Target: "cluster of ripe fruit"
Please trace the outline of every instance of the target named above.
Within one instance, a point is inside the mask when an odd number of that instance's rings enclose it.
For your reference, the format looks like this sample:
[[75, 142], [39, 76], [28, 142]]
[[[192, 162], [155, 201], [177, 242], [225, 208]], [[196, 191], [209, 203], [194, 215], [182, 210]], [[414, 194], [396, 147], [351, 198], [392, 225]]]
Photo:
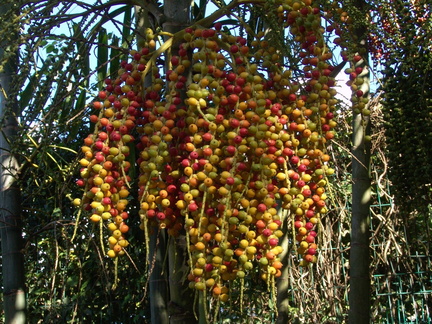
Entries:
[[[151, 224], [166, 228], [169, 234], [175, 236], [185, 230], [189, 248], [190, 286], [200, 291], [210, 290], [213, 296], [222, 301], [228, 300], [227, 283], [237, 278], [241, 279], [258, 270], [261, 278], [269, 282], [281, 275], [281, 253], [282, 221], [293, 224], [302, 267], [316, 261], [316, 224], [326, 211], [326, 176], [335, 172], [328, 165], [329, 157], [326, 153], [327, 141], [334, 138], [335, 82], [331, 75], [333, 68], [329, 63], [331, 54], [325, 45], [320, 10], [311, 6], [311, 1], [278, 1], [277, 5], [270, 8], [288, 28], [301, 48], [303, 74], [301, 83], [293, 78], [290, 71], [284, 69], [281, 54], [261, 33], [248, 45], [246, 39], [222, 32], [219, 22], [209, 29], [189, 28], [181, 32], [182, 40], [177, 54], [167, 58], [171, 66], [163, 78], [154, 62], [157, 51], [153, 38], [147, 37], [147, 45], [139, 52], [133, 50], [130, 62], [123, 62], [117, 78], [106, 80], [106, 86], [92, 106], [101, 113], [90, 117], [97, 129], [84, 142], [80, 185], [86, 187], [82, 206], [91, 212], [90, 219], [95, 222], [106, 221], [111, 232], [109, 256], [116, 258], [127, 244], [123, 234], [128, 230], [123, 220], [129, 216], [125, 209], [127, 204], [130, 162], [128, 155], [135, 138], [139, 174], [136, 180], [140, 209], [141, 227], [147, 233]], [[280, 208], [289, 210], [290, 219], [281, 219]]]

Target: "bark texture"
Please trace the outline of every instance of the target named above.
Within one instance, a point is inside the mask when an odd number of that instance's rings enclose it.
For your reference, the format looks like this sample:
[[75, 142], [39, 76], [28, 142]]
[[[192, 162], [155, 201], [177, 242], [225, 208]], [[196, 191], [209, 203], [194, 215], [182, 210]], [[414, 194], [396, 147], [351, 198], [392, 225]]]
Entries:
[[[371, 293], [370, 262], [370, 231], [369, 227], [370, 219], [371, 182], [370, 175], [370, 163], [371, 151], [370, 144], [365, 141], [365, 136], [370, 134], [370, 128], [369, 119], [359, 113], [354, 113], [353, 120], [352, 177], [352, 209], [351, 232], [350, 265], [350, 277], [349, 281], [350, 285], [349, 296], [349, 324], [364, 324], [370, 322]], [[362, 51], [361, 55], [363, 59], [356, 63], [356, 67], [362, 67], [363, 71], [360, 76], [364, 78], [364, 82], [361, 87], [365, 97], [369, 95], [370, 80], [367, 65], [367, 51], [366, 28], [364, 24], [359, 24], [355, 31], [358, 41], [357, 47]], [[355, 5], [359, 12], [365, 12], [366, 3], [362, 0], [356, 0]]]
[[[16, 106], [8, 104], [13, 75], [16, 73], [16, 63], [14, 57], [7, 60], [3, 70], [0, 74], [0, 118], [1, 122], [0, 145], [0, 233], [2, 252], [3, 300], [4, 305], [5, 323], [11, 323], [18, 324], [26, 322], [26, 315], [25, 278], [23, 248], [20, 189], [17, 181], [19, 165], [17, 158], [11, 151], [11, 145], [18, 134], [17, 129], [16, 110]], [[5, 57], [5, 49], [8, 45], [3, 42], [0, 46], [0, 63]], [[0, 15], [10, 15], [9, 6], [5, 5], [0, 6]], [[18, 34], [12, 35], [12, 39], [18, 38]]]

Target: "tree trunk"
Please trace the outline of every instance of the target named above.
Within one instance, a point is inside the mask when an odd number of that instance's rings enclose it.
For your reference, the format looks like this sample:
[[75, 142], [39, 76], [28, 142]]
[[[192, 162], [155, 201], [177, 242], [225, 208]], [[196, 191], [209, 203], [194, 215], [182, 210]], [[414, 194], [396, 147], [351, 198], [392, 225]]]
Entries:
[[[168, 274], [166, 270], [167, 240], [165, 230], [159, 229], [158, 226], [149, 227], [149, 244], [147, 253], [149, 262], [149, 298], [151, 323], [169, 323], [169, 314], [168, 303], [169, 297], [168, 278]], [[137, 6], [135, 8], [135, 18], [137, 29], [140, 32], [136, 35], [138, 43], [138, 46], [142, 46], [146, 40], [142, 38], [147, 28], [152, 28], [150, 21], [150, 14], [147, 10], [143, 10]], [[144, 80], [144, 87], [150, 86], [152, 81], [151, 74], [148, 74]]]
[[169, 297], [168, 290], [168, 277], [164, 261], [167, 249], [165, 232], [158, 230], [157, 226], [150, 229], [153, 231], [150, 238], [150, 250], [148, 254], [150, 265], [150, 269], [151, 273], [149, 281], [150, 301], [151, 319], [151, 323], [169, 323], [169, 312], [167, 302]]
[[170, 238], [168, 245], [169, 275], [169, 286], [170, 300], [169, 304], [170, 320], [170, 324], [190, 324], [197, 323], [193, 310], [194, 300], [194, 291], [188, 287], [186, 277], [189, 271], [189, 267], [187, 263], [187, 251], [188, 247], [184, 235], [182, 235], [177, 238]]
[[278, 315], [276, 323], [279, 324], [284, 324], [288, 323], [290, 314], [289, 311], [290, 304], [289, 306], [288, 292], [290, 284], [289, 271], [289, 256], [291, 252], [290, 247], [290, 226], [287, 225], [292, 223], [288, 222], [287, 218], [288, 212], [279, 208], [278, 214], [281, 216], [282, 226], [281, 230], [283, 230], [285, 234], [280, 238], [280, 245], [284, 249], [280, 257], [283, 264], [282, 273], [280, 277], [276, 278], [277, 292], [277, 305]]
[[[370, 322], [371, 291], [370, 264], [370, 252], [369, 243], [370, 239], [369, 226], [370, 219], [369, 214], [371, 194], [371, 183], [369, 166], [370, 164], [370, 146], [369, 142], [365, 142], [365, 136], [370, 134], [370, 126], [368, 116], [363, 116], [359, 111], [354, 111], [353, 122], [352, 175], [352, 208], [350, 261], [349, 320], [349, 324], [364, 324]], [[366, 27], [361, 23], [358, 28], [354, 31], [358, 39], [357, 43], [360, 53], [363, 58], [355, 64], [355, 67], [362, 67], [363, 71], [360, 76], [364, 78], [364, 82], [361, 87], [364, 97], [369, 96], [369, 87], [370, 85], [369, 74], [367, 67], [367, 54]], [[357, 0], [355, 5], [359, 12], [366, 12], [364, 8], [365, 4], [363, 0]]]
[[371, 283], [369, 267], [370, 263], [370, 259], [369, 242], [370, 238], [369, 229], [369, 212], [371, 192], [370, 184], [369, 169], [370, 152], [364, 142], [365, 131], [363, 124], [362, 116], [358, 114], [354, 117], [353, 124], [354, 133], [353, 135], [354, 139], [352, 166], [352, 176], [353, 180], [352, 189], [352, 209], [351, 232], [350, 265], [350, 279], [349, 302], [350, 306], [349, 315], [349, 324], [362, 323], [369, 323], [370, 317], [370, 293]]
[[[176, 239], [172, 238], [168, 239], [164, 229], [160, 231], [156, 228], [153, 228], [153, 233], [150, 238], [150, 246], [149, 255], [151, 275], [149, 279], [149, 291], [150, 301], [151, 323], [191, 324], [197, 322], [194, 315], [193, 308], [194, 295], [192, 290], [188, 288], [186, 277], [189, 270], [187, 263], [187, 246], [184, 235]], [[190, 9], [191, 5], [189, 1], [165, 0], [163, 8], [163, 21], [162, 26], [164, 31], [173, 34], [189, 26], [190, 26]], [[137, 11], [137, 22], [141, 30], [150, 27], [148, 13]], [[178, 44], [173, 43], [170, 49], [170, 55], [176, 55], [178, 51]], [[169, 56], [167, 53], [167, 63], [165, 69], [169, 69]], [[155, 17], [156, 20], [162, 17]]]
[[[170, 324], [190, 324], [198, 322], [195, 318], [193, 309], [194, 303], [194, 294], [192, 290], [188, 288], [188, 282], [186, 278], [189, 270], [187, 263], [187, 251], [188, 247], [184, 235], [182, 235], [178, 238], [169, 240], [168, 248], [169, 278], [169, 287], [170, 297], [169, 306], [171, 314], [170, 319]], [[187, 0], [164, 0], [164, 13], [166, 20], [163, 24], [163, 30], [172, 34], [189, 27], [191, 23], [190, 16], [191, 3]], [[173, 43], [170, 50], [172, 55], [178, 55], [178, 43]], [[167, 60], [165, 68], [169, 70], [169, 55], [167, 55]]]
[[[11, 59], [4, 65], [4, 71], [0, 73], [0, 117], [2, 121], [0, 139], [0, 234], [2, 250], [2, 265], [3, 285], [4, 289], [3, 296], [5, 323], [26, 323], [26, 318], [25, 309], [26, 309], [24, 264], [22, 230], [20, 198], [20, 189], [17, 182], [17, 172], [19, 165], [16, 157], [11, 152], [11, 148], [9, 144], [17, 134], [17, 121], [15, 116], [16, 111], [10, 111], [11, 105], [6, 104], [10, 90], [13, 75], [16, 74], [16, 64], [15, 59]], [[0, 15], [10, 14], [9, 10], [10, 6], [0, 6]], [[0, 62], [4, 56], [4, 47], [7, 44], [0, 44]]]

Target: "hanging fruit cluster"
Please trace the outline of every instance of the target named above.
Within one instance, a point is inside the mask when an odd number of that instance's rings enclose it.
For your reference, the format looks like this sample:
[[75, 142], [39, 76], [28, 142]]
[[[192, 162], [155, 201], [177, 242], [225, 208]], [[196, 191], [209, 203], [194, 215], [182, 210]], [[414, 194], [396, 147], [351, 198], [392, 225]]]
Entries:
[[[82, 207], [90, 212], [92, 222], [106, 221], [111, 234], [109, 255], [116, 258], [127, 244], [123, 234], [128, 230], [125, 224], [129, 177], [127, 173], [131, 165], [127, 160], [130, 144], [136, 137], [139, 173], [137, 179], [141, 226], [148, 236], [149, 228], [156, 225], [175, 237], [185, 230], [189, 248], [190, 286], [199, 291], [209, 291], [220, 301], [228, 301], [228, 283], [237, 278], [241, 279], [258, 271], [262, 279], [270, 283], [281, 274], [281, 221], [290, 221], [293, 225], [302, 267], [316, 261], [316, 224], [326, 211], [326, 176], [335, 172], [327, 165], [330, 158], [326, 153], [327, 142], [334, 137], [335, 82], [331, 75], [333, 67], [328, 63], [332, 56], [325, 44], [320, 9], [311, 6], [312, 1], [278, 1], [278, 5], [266, 5], [288, 29], [301, 48], [302, 68], [301, 82], [292, 77], [292, 72], [283, 68], [281, 53], [267, 41], [262, 32], [248, 45], [246, 39], [222, 32], [220, 22], [212, 28], [188, 28], [179, 34], [183, 38], [177, 54], [168, 58], [170, 67], [163, 78], [154, 62], [159, 52], [155, 50], [153, 36], [148, 34], [147, 45], [139, 52], [133, 51], [130, 62], [124, 62], [116, 80], [106, 80], [106, 90], [102, 91], [92, 106], [100, 111], [99, 116], [91, 116], [97, 130], [85, 140], [80, 183], [85, 189]], [[290, 220], [281, 219], [279, 208], [289, 209]]]
[[[351, 88], [352, 92], [351, 101], [354, 114], [361, 114], [363, 118], [369, 116], [370, 112], [367, 106], [369, 100], [367, 96], [369, 91], [367, 82], [364, 81], [369, 79], [367, 64], [368, 56], [366, 43], [353, 42], [348, 40], [360, 38], [360, 35], [364, 35], [364, 41], [369, 36], [366, 34], [367, 28], [359, 22], [365, 21], [359, 17], [357, 19], [358, 15], [363, 15], [364, 12], [352, 5], [344, 5], [344, 3], [332, 2], [326, 6], [326, 16], [329, 20], [326, 30], [331, 38], [334, 31], [333, 42], [339, 46], [341, 50], [341, 56], [343, 61], [348, 62], [349, 66], [344, 72], [348, 75], [348, 80], [346, 84]], [[356, 24], [352, 23], [356, 20]]]
[[[293, 137], [299, 140], [294, 156], [290, 158], [291, 166], [295, 176], [291, 181], [295, 186], [289, 190], [289, 196], [293, 198], [290, 203], [291, 213], [295, 215], [294, 225], [297, 231], [296, 239], [299, 243], [298, 253], [303, 255], [303, 259], [300, 264], [305, 265], [316, 260], [315, 253], [316, 246], [314, 226], [318, 221], [321, 215], [327, 213], [325, 188], [326, 182], [325, 176], [333, 174], [334, 170], [328, 167], [327, 163], [330, 158], [326, 153], [326, 142], [334, 137], [333, 129], [337, 125], [333, 118], [337, 101], [334, 97], [336, 93], [334, 88], [335, 82], [332, 76], [333, 67], [327, 62], [332, 56], [325, 44], [323, 35], [325, 31], [321, 24], [320, 10], [316, 7], [301, 6], [296, 10], [287, 11], [286, 21], [291, 33], [300, 44], [302, 50], [299, 54], [302, 60], [305, 83], [302, 94], [291, 111], [289, 128], [293, 133]], [[298, 180], [296, 174], [301, 175]]]
[[[85, 156], [79, 161], [82, 167], [80, 171], [81, 179], [77, 181], [78, 185], [86, 189], [82, 199], [75, 199], [74, 204], [82, 206], [83, 210], [90, 211], [90, 220], [95, 223], [108, 222], [107, 226], [111, 234], [109, 240], [110, 249], [107, 254], [111, 257], [124, 254], [123, 248], [129, 244], [124, 235], [130, 229], [124, 222], [129, 216], [127, 209], [129, 192], [128, 185], [131, 180], [127, 173], [132, 164], [126, 159], [129, 154], [129, 143], [134, 140], [130, 132], [135, 126], [134, 120], [126, 112], [129, 101], [133, 101], [132, 97], [120, 93], [107, 95], [105, 91], [100, 91], [99, 96], [100, 101], [93, 102], [93, 107], [100, 111], [99, 116], [94, 115], [90, 116], [90, 120], [96, 123], [96, 130], [84, 140], [85, 145], [81, 148]], [[118, 92], [122, 91], [119, 86]]]
[[80, 171], [81, 179], [77, 180], [77, 185], [84, 188], [84, 194], [82, 199], [75, 199], [74, 204], [81, 206], [83, 210], [90, 212], [90, 220], [95, 223], [106, 222], [111, 235], [108, 238], [110, 250], [106, 253], [113, 258], [125, 253], [124, 248], [129, 244], [125, 236], [130, 227], [124, 222], [130, 217], [127, 208], [131, 178], [127, 175], [132, 163], [127, 159], [135, 139], [131, 132], [135, 131], [137, 118], [140, 114], [139, 109], [142, 105], [141, 86], [142, 73], [146, 65], [140, 62], [141, 53], [133, 52], [134, 64], [122, 62], [118, 77], [114, 80], [109, 79], [105, 80], [106, 85], [105, 90], [100, 91], [97, 97], [91, 106], [98, 114], [90, 115], [90, 121], [95, 124], [95, 131], [86, 138], [82, 150], [84, 157], [79, 161], [82, 167]]

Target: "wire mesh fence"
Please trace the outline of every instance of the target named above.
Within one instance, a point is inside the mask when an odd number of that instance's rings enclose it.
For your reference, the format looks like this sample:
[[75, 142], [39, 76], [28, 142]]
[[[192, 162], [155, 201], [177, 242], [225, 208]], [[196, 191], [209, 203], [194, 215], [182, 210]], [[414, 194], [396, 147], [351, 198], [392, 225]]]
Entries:
[[425, 269], [430, 269], [430, 256], [416, 254], [408, 256], [413, 262], [416, 265], [412, 272], [406, 272], [406, 269], [398, 269], [398, 266], [390, 262], [390, 266], [393, 270], [386, 274], [373, 274], [375, 301], [375, 313], [382, 312], [382, 323], [431, 323], [431, 317], [432, 276], [431, 271]]
[[[376, 184], [374, 188], [373, 204], [370, 209], [371, 213], [370, 231], [371, 235], [371, 294], [372, 304], [371, 313], [372, 323], [412, 323], [419, 324], [432, 323], [432, 261], [429, 237], [431, 227], [429, 214], [411, 221], [416, 223], [415, 228], [425, 234], [413, 237], [408, 234], [412, 229], [398, 213], [389, 194], [390, 190], [388, 186], [384, 188]], [[289, 260], [288, 273], [290, 284], [288, 290], [291, 315], [289, 323], [317, 322], [322, 323], [345, 323], [348, 316], [349, 264], [349, 241], [350, 213], [349, 196], [345, 201], [338, 201], [337, 205], [346, 207], [333, 210], [332, 215], [323, 220], [320, 230], [320, 253], [318, 262], [314, 267], [301, 269], [296, 265], [295, 251]]]
[[373, 289], [372, 293], [373, 301], [372, 316], [377, 319], [379, 323], [432, 323], [432, 264], [430, 251], [430, 241], [424, 239], [429, 237], [430, 229], [429, 215], [418, 215], [412, 220], [412, 224], [417, 223], [415, 227], [426, 235], [419, 235], [414, 239], [408, 234], [409, 228], [403, 218], [392, 210], [393, 204], [386, 201], [383, 197], [378, 195], [377, 204], [371, 206], [372, 220], [371, 224], [372, 238], [372, 277]]

